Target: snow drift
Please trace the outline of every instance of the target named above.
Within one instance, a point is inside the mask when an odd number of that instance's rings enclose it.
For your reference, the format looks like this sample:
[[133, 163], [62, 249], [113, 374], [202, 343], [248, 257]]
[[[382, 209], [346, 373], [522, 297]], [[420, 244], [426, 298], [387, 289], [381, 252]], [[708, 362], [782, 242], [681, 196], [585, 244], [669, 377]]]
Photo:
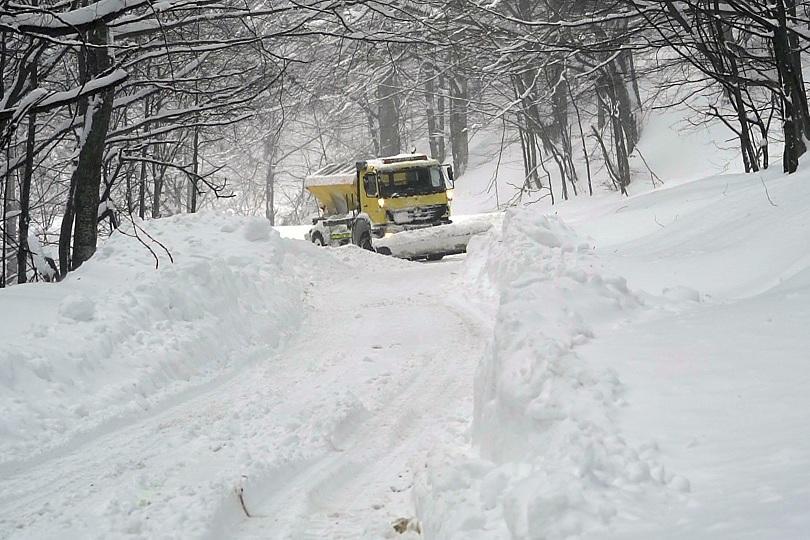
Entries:
[[[296, 252], [301, 247], [281, 239], [264, 220], [204, 213], [124, 226], [100, 247], [94, 258], [58, 285], [40, 283], [10, 288], [0, 292], [4, 324], [0, 324], [0, 410], [0, 465], [10, 466], [103, 428], [105, 424], [146, 413], [168, 397], [217, 379], [277, 345], [296, 325], [301, 309], [302, 280], [308, 268]], [[151, 249], [160, 262], [156, 271], [154, 256], [133, 236], [137, 234]], [[152, 237], [165, 245], [166, 251]]]
[[416, 496], [419, 513], [427, 538], [562, 538], [599, 529], [621, 514], [632, 513], [636, 505], [665, 500], [673, 493], [690, 488], [687, 480], [669, 473], [656, 460], [655, 444], [634, 447], [625, 441], [615, 419], [622, 404], [622, 385], [614, 371], [594, 368], [579, 357], [576, 350], [598, 332], [608, 332], [634, 312], [645, 309], [644, 300], [628, 289], [623, 278], [606, 275], [589, 244], [583, 242], [559, 220], [525, 210], [507, 213], [501, 230], [473, 240], [469, 248], [468, 271], [480, 290], [493, 290], [498, 305], [492, 340], [476, 374], [472, 438], [483, 459], [438, 454], [421, 477]]

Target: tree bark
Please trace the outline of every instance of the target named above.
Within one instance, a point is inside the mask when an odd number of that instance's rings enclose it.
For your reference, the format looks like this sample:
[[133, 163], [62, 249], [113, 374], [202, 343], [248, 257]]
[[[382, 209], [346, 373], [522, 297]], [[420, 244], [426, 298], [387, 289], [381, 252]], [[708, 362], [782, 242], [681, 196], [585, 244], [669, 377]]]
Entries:
[[196, 213], [197, 209], [197, 195], [198, 187], [197, 183], [199, 171], [199, 128], [194, 128], [192, 155], [192, 168], [193, 176], [190, 181], [189, 188], [188, 213]]
[[468, 86], [466, 78], [458, 76], [450, 77], [450, 129], [451, 145], [453, 156], [453, 162], [456, 176], [461, 176], [465, 171], [467, 166], [469, 153], [468, 138], [467, 113], [468, 99]]
[[28, 239], [30, 219], [30, 194], [33, 171], [36, 118], [36, 114], [29, 114], [29, 122], [26, 143], [26, 152], [19, 199], [20, 209], [18, 232], [17, 277], [17, 283], [23, 283], [27, 282], [27, 262], [29, 251]]
[[13, 202], [15, 198], [15, 183], [12, 175], [7, 173], [5, 176], [5, 182], [3, 188], [2, 213], [2, 227], [0, 227], [0, 236], [2, 236], [2, 242], [0, 245], [0, 288], [7, 286], [9, 279], [9, 273], [12, 268], [12, 264], [13, 259], [9, 257], [10, 251], [8, 240], [15, 237], [14, 224], [15, 226], [15, 218], [8, 215], [15, 209]]
[[[146, 187], [147, 165], [146, 161], [142, 161], [140, 169], [138, 203], [138, 215], [141, 220], [145, 219], [146, 209]], [[144, 148], [141, 152], [142, 157], [146, 157], [146, 149]]]
[[[431, 156], [441, 162], [444, 161], [445, 155], [443, 125], [443, 119], [441, 122], [441, 128], [437, 118], [436, 103], [435, 80], [436, 73], [432, 63], [428, 62], [425, 65], [425, 89], [426, 111], [429, 141]], [[443, 101], [442, 106], [441, 115], [443, 115]]]
[[274, 185], [275, 177], [274, 172], [275, 138], [273, 133], [268, 133], [265, 138], [264, 145], [264, 160], [266, 164], [265, 189], [266, 199], [265, 210], [265, 214], [271, 225], [275, 225], [274, 190]]
[[165, 173], [165, 168], [153, 163], [152, 165], [153, 181], [153, 187], [151, 211], [151, 217], [154, 219], [161, 218], [161, 213], [160, 206], [163, 194], [163, 177]]
[[783, 161], [783, 170], [787, 173], [794, 173], [798, 167], [798, 159], [808, 150], [804, 141], [810, 137], [810, 116], [799, 55], [799, 49], [796, 36], [788, 29], [787, 16], [795, 17], [795, 0], [777, 0], [775, 4], [776, 26], [773, 37], [774, 55], [782, 89], [784, 146]]
[[383, 79], [378, 88], [378, 111], [380, 143], [379, 148], [382, 155], [387, 156], [398, 155], [401, 151], [401, 141], [399, 129], [399, 109], [398, 84], [396, 70], [392, 68]]
[[446, 116], [445, 93], [444, 91], [445, 85], [445, 78], [443, 75], [439, 75], [438, 80], [438, 93], [436, 101], [437, 110], [436, 111], [436, 127], [437, 131], [440, 135], [437, 140], [438, 148], [437, 160], [444, 162], [446, 158], [446, 147], [445, 128], [446, 124], [445, 120]]
[[[113, 90], [109, 89], [80, 103], [80, 111], [84, 116], [85, 122], [77, 165], [73, 174], [75, 181], [74, 205], [75, 211], [71, 269], [76, 269], [94, 254], [97, 246], [99, 193], [104, 149], [113, 106]], [[88, 82], [111, 67], [112, 61], [106, 46], [109, 42], [109, 33], [105, 23], [99, 23], [88, 32], [87, 39], [90, 44], [97, 46], [86, 48], [82, 55], [84, 59], [83, 81]]]

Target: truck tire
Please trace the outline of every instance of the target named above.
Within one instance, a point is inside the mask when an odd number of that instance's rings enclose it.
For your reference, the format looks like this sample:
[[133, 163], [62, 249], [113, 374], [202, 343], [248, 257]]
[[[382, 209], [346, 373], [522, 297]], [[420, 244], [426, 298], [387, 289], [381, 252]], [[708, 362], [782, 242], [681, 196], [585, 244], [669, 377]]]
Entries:
[[371, 237], [371, 230], [369, 222], [364, 219], [357, 219], [352, 226], [352, 243], [363, 249], [373, 251], [373, 247]]
[[312, 234], [311, 239], [312, 243], [318, 246], [324, 246], [326, 245], [322, 235], [318, 232], [316, 232]]
[[426, 257], [427, 262], [428, 261], [439, 261], [443, 259], [444, 255], [445, 254], [431, 254]]
[[359, 247], [366, 250], [373, 251], [373, 249], [370, 232], [364, 232], [360, 239]]

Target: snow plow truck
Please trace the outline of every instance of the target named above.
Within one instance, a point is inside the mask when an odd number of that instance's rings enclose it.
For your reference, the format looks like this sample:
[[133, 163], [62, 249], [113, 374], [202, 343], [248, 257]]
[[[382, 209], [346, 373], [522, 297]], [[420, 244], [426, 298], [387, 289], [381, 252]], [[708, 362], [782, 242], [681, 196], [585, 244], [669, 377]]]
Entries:
[[317, 245], [338, 246], [352, 243], [362, 248], [404, 258], [437, 260], [446, 255], [464, 252], [471, 233], [452, 226], [450, 207], [453, 190], [453, 171], [450, 165], [445, 166], [423, 154], [405, 154], [350, 163], [327, 165], [306, 178], [304, 186], [317, 200], [320, 212], [314, 219], [306, 238]]

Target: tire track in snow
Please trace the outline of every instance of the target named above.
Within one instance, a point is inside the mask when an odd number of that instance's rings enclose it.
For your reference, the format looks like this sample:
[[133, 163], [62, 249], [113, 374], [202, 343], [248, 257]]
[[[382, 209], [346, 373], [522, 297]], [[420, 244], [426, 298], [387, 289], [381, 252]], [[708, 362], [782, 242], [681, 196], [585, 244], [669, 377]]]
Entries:
[[[444, 296], [452, 288], [448, 280], [451, 265], [422, 265], [405, 272], [402, 278], [409, 286], [396, 289], [396, 296], [385, 302], [367, 305], [360, 326], [368, 325], [378, 311], [405, 321], [424, 338], [419, 342], [409, 342], [410, 347], [393, 347], [397, 338], [396, 332], [380, 335], [389, 341], [378, 345], [379, 350], [392, 351], [385, 364], [392, 369], [409, 364], [415, 374], [399, 387], [376, 407], [369, 405], [369, 419], [355, 429], [340, 448], [311, 464], [306, 470], [275, 489], [273, 495], [260, 506], [259, 517], [244, 521], [238, 535], [245, 538], [348, 538], [377, 537], [395, 534], [390, 524], [399, 517], [413, 517], [414, 512], [410, 494], [415, 467], [423, 466], [425, 456], [438, 441], [463, 436], [472, 407], [472, 379], [483, 340], [478, 323], [467, 317]], [[368, 287], [372, 293], [390, 290], [389, 279]], [[369, 398], [357, 387], [360, 400]]]
[[[278, 538], [310, 534], [332, 538], [364, 536], [367, 524], [389, 532], [392, 519], [414, 515], [408, 487], [413, 464], [441, 437], [458, 437], [471, 410], [472, 377], [482, 342], [475, 323], [464, 320], [448, 302], [453, 295], [452, 272], [457, 263], [424, 265], [405, 263], [347, 250], [334, 250], [335, 258], [354, 268], [337, 265], [334, 274], [313, 283], [305, 298], [309, 311], [298, 336], [291, 339], [283, 350], [186, 400], [101, 435], [89, 442], [36, 462], [0, 479], [0, 538], [80, 537], [84, 538], [133, 537], [223, 538], [236, 535]], [[249, 511], [261, 517], [245, 519], [234, 491], [242, 482]], [[452, 420], [459, 409], [461, 421]]]

